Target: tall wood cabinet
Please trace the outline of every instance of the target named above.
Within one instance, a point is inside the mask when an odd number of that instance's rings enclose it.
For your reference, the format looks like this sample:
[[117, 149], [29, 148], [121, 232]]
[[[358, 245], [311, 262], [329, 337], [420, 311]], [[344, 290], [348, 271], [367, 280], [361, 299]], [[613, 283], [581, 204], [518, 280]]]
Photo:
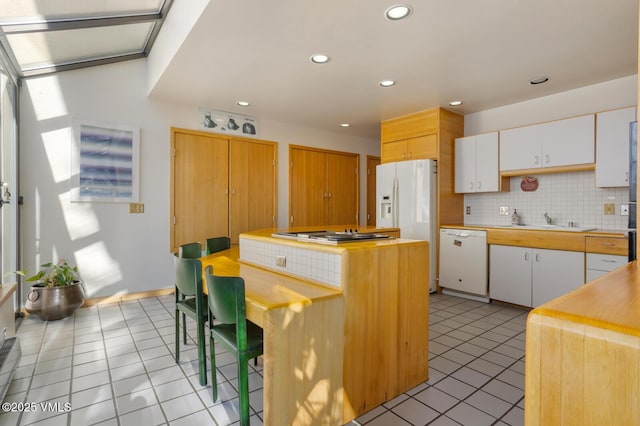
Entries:
[[[454, 181], [454, 140], [464, 135], [464, 116], [441, 108], [434, 108], [383, 121], [381, 125], [381, 163], [419, 159], [432, 159], [437, 161], [437, 225], [444, 224], [463, 224], [463, 194], [455, 194]], [[393, 149], [399, 145], [407, 148], [404, 156], [398, 154], [399, 150]]]
[[302, 146], [290, 145], [289, 150], [290, 167], [289, 178], [289, 226], [337, 225], [357, 225], [359, 221], [359, 175], [358, 171], [359, 154], [324, 150]]
[[238, 234], [251, 230], [276, 226], [277, 184], [277, 142], [239, 138], [185, 129], [171, 128], [170, 249], [176, 252], [178, 246], [185, 243], [198, 241], [203, 243], [208, 237], [230, 236], [232, 244], [238, 244]]

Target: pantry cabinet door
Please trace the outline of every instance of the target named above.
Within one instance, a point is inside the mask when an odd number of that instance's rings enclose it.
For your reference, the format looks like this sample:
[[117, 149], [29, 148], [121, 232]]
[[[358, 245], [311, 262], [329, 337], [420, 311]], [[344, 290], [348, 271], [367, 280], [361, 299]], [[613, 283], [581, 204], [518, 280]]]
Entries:
[[177, 251], [179, 245], [194, 242], [203, 242], [211, 236], [228, 236], [228, 200], [227, 196], [228, 180], [228, 139], [177, 132], [172, 132], [172, 169], [171, 204], [172, 210], [170, 227], [171, 231], [171, 251]]
[[229, 163], [229, 224], [231, 244], [239, 244], [239, 233], [259, 229], [275, 227], [276, 204], [276, 148], [274, 143], [231, 139], [229, 143], [230, 150]]
[[358, 171], [359, 159], [359, 155], [355, 154], [339, 154], [329, 153], [327, 156], [327, 210], [326, 225], [352, 225], [357, 226], [359, 223], [358, 213], [359, 197], [359, 175]]
[[325, 225], [325, 208], [327, 195], [326, 184], [326, 153], [319, 151], [290, 147], [289, 208], [290, 226], [304, 226]]

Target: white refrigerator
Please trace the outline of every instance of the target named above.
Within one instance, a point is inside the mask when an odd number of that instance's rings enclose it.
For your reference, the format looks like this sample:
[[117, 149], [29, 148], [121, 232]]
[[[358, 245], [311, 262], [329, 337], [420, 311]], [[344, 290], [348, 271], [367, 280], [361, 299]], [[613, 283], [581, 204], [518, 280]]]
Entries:
[[429, 267], [430, 275], [430, 292], [436, 291], [435, 275], [436, 263], [436, 212], [435, 207], [436, 195], [436, 170], [435, 163], [431, 160], [413, 160], [377, 165], [376, 178], [376, 227], [381, 228], [400, 228], [401, 238], [423, 240], [429, 241], [430, 263]]

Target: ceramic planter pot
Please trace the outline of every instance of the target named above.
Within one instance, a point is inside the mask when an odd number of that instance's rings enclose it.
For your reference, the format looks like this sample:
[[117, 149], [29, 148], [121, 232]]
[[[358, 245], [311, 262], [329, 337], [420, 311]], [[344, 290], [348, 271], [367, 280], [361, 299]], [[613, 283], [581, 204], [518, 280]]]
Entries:
[[45, 321], [57, 320], [72, 315], [75, 310], [83, 304], [84, 300], [84, 292], [81, 281], [68, 286], [50, 287], [45, 287], [41, 284], [32, 285], [26, 299], [25, 308], [29, 314], [35, 315]]

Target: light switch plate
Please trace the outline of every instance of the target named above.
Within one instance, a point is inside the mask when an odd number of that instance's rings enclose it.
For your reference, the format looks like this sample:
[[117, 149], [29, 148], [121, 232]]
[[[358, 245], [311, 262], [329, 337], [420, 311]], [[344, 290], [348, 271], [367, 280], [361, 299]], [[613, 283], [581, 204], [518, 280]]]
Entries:
[[144, 213], [144, 204], [142, 203], [130, 203], [129, 206], [129, 213]]
[[508, 216], [509, 214], [509, 207], [507, 206], [501, 206], [499, 210], [499, 215], [502, 216]]
[[282, 267], [286, 267], [286, 257], [284, 256], [276, 256], [276, 265]]
[[615, 203], [605, 203], [604, 206], [604, 215], [615, 215]]

